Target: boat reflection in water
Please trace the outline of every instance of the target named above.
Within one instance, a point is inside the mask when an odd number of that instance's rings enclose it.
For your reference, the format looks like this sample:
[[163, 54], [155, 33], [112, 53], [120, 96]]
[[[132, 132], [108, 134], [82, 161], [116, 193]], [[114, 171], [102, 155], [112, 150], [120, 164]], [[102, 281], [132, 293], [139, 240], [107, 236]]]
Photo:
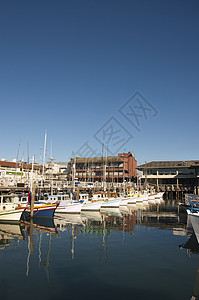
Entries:
[[[187, 284], [183, 284], [176, 274], [182, 274], [184, 264], [190, 275], [194, 272], [189, 260], [185, 261], [186, 253], [179, 254], [178, 245], [184, 242], [185, 237], [190, 236], [186, 223], [186, 213], [179, 213], [177, 207], [173, 207], [171, 202], [168, 206], [163, 203], [149, 206], [133, 205], [128, 208], [124, 205], [120, 207], [120, 212], [110, 213], [108, 209], [104, 212], [85, 211], [79, 214], [61, 214], [53, 219], [34, 219], [29, 222], [24, 222], [18, 227], [0, 227], [0, 237], [11, 237], [18, 243], [14, 250], [18, 260], [10, 260], [9, 244], [1, 253], [6, 259], [1, 261], [2, 272], [11, 281], [16, 282], [15, 286], [9, 286], [12, 293], [7, 300], [13, 299], [14, 295], [19, 298], [21, 294], [21, 289], [16, 293], [16, 288], [23, 281], [23, 293], [30, 296], [30, 300], [35, 299], [39, 292], [43, 300], [50, 299], [64, 299], [65, 295], [70, 299], [77, 299], [90, 293], [104, 299], [121, 299], [121, 294], [126, 298], [132, 296], [136, 299], [188, 299], [192, 292], [193, 283], [188, 275], [185, 279]], [[197, 285], [193, 292], [194, 297], [198, 296]], [[6, 290], [3, 283], [0, 288]], [[16, 272], [20, 274], [17, 279]], [[160, 296], [165, 293], [165, 297]], [[198, 280], [198, 274], [195, 279]], [[182, 293], [180, 290], [182, 285]]]
[[38, 258], [39, 268], [40, 268], [42, 261], [42, 235], [43, 233], [47, 234], [49, 238], [48, 241], [48, 248], [46, 256], [46, 259], [43, 260], [43, 263], [48, 280], [49, 280], [49, 274], [48, 269], [50, 262], [50, 254], [52, 234], [58, 235], [58, 233], [53, 220], [52, 218], [37, 218], [39, 217], [31, 219], [28, 221], [24, 221], [20, 222], [24, 225], [28, 241], [28, 252], [27, 261], [26, 276], [29, 276], [30, 266], [30, 258], [33, 253], [34, 249], [34, 245], [35, 241], [34, 240], [34, 235], [36, 231], [39, 235], [38, 250]]
[[4, 223], [0, 223], [0, 249], [5, 249], [6, 246], [13, 244], [14, 241], [20, 240], [24, 240], [25, 238], [24, 231], [23, 233], [23, 228], [21, 225], [17, 224], [10, 223], [12, 224], [7, 223], [3, 224]]

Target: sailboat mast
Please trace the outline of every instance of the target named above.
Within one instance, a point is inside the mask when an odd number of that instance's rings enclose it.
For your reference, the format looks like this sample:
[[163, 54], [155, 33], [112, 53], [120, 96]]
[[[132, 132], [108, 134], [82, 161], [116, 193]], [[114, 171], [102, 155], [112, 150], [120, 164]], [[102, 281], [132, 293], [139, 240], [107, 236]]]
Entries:
[[33, 154], [32, 160], [32, 164], [31, 177], [31, 183], [30, 190], [32, 194], [33, 180], [33, 175], [34, 161], [34, 156]]
[[48, 132], [45, 132], [44, 145], [43, 160], [43, 169], [42, 173], [43, 183], [44, 181], [44, 170], [45, 162], [46, 148], [47, 133]]
[[28, 166], [27, 164], [28, 178], [28, 185], [29, 183], [29, 143], [27, 140], [27, 162]]
[[22, 156], [21, 163], [21, 178], [20, 183], [22, 183], [23, 169], [23, 158]]
[[51, 159], [50, 157], [51, 163], [50, 161], [51, 167], [51, 195], [53, 195], [53, 159], [52, 144], [52, 139], [51, 142]]

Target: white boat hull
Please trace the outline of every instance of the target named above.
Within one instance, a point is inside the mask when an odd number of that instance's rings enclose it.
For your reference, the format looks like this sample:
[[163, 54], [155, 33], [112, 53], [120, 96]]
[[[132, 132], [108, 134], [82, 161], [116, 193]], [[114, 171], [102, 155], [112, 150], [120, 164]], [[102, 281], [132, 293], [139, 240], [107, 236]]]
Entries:
[[101, 207], [102, 204], [104, 204], [104, 201], [98, 201], [94, 202], [88, 203], [90, 202], [88, 202], [83, 205], [82, 210], [83, 211], [99, 211]]
[[119, 208], [119, 205], [121, 201], [121, 199], [117, 199], [113, 200], [110, 200], [106, 202], [101, 205], [101, 209], [104, 208]]
[[57, 215], [65, 213], [70, 213], [74, 214], [76, 213], [80, 213], [82, 208], [84, 204], [85, 203], [73, 203], [73, 204], [62, 207], [58, 207], [55, 212], [55, 215]]
[[199, 244], [199, 212], [191, 213], [192, 212], [188, 209], [187, 208], [187, 212], [189, 220], [190, 221], [196, 236], [198, 242]]
[[130, 199], [122, 199], [119, 205], [119, 207], [124, 207], [128, 205], [126, 204], [128, 204]]
[[12, 222], [19, 223], [23, 212], [25, 210], [22, 208], [20, 209], [10, 209], [0, 210], [0, 221], [3, 222]]
[[137, 196], [135, 197], [130, 197], [129, 202], [128, 200], [128, 204], [136, 204], [136, 202]]

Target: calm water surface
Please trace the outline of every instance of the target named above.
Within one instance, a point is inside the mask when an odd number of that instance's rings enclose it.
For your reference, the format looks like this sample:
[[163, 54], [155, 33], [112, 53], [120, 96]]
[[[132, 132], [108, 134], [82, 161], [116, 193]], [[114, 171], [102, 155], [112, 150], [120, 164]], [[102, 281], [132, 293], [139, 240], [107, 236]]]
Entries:
[[138, 207], [132, 207], [130, 212], [107, 212], [103, 215], [98, 214], [70, 215], [54, 219], [54, 221], [45, 221], [39, 220], [33, 224], [14, 225], [0, 224], [0, 299], [77, 299], [119, 299], [123, 298], [134, 299], [193, 299], [198, 299], [199, 291], [199, 281], [197, 277], [199, 265], [199, 248], [194, 234], [187, 226], [186, 212], [178, 212], [175, 202], [167, 201], [165, 203], [144, 208]]

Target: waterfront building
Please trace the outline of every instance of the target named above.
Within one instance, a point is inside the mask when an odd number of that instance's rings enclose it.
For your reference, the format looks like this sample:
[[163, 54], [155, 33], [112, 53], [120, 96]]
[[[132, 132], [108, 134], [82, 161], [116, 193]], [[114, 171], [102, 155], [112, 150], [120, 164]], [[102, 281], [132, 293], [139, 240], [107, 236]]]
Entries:
[[166, 187], [171, 187], [179, 189], [183, 189], [194, 190], [199, 186], [198, 182], [199, 178], [199, 160], [190, 160], [188, 161], [152, 161], [138, 166], [137, 169], [141, 172], [140, 179], [142, 184], [147, 184], [154, 187], [163, 189]]
[[126, 153], [119, 153], [118, 156], [98, 157], [81, 158], [77, 157], [71, 159], [69, 163], [71, 180], [76, 180], [90, 182], [108, 182], [117, 183], [126, 181], [127, 182], [136, 181], [137, 173], [137, 162], [134, 156], [131, 152]]
[[66, 180], [68, 177], [68, 163], [66, 162], [54, 162], [52, 158], [45, 166], [45, 179], [51, 179], [51, 181], [53, 177], [53, 179], [62, 180]]
[[[10, 185], [14, 185], [19, 182], [28, 183], [31, 176], [32, 164], [29, 164], [21, 161], [19, 162], [14, 159], [13, 161], [8, 161], [4, 159], [0, 159], [0, 173], [1, 185], [6, 185], [6, 186]], [[42, 166], [35, 163], [34, 162], [33, 174], [33, 178], [34, 180], [38, 180], [41, 176], [42, 172]]]

